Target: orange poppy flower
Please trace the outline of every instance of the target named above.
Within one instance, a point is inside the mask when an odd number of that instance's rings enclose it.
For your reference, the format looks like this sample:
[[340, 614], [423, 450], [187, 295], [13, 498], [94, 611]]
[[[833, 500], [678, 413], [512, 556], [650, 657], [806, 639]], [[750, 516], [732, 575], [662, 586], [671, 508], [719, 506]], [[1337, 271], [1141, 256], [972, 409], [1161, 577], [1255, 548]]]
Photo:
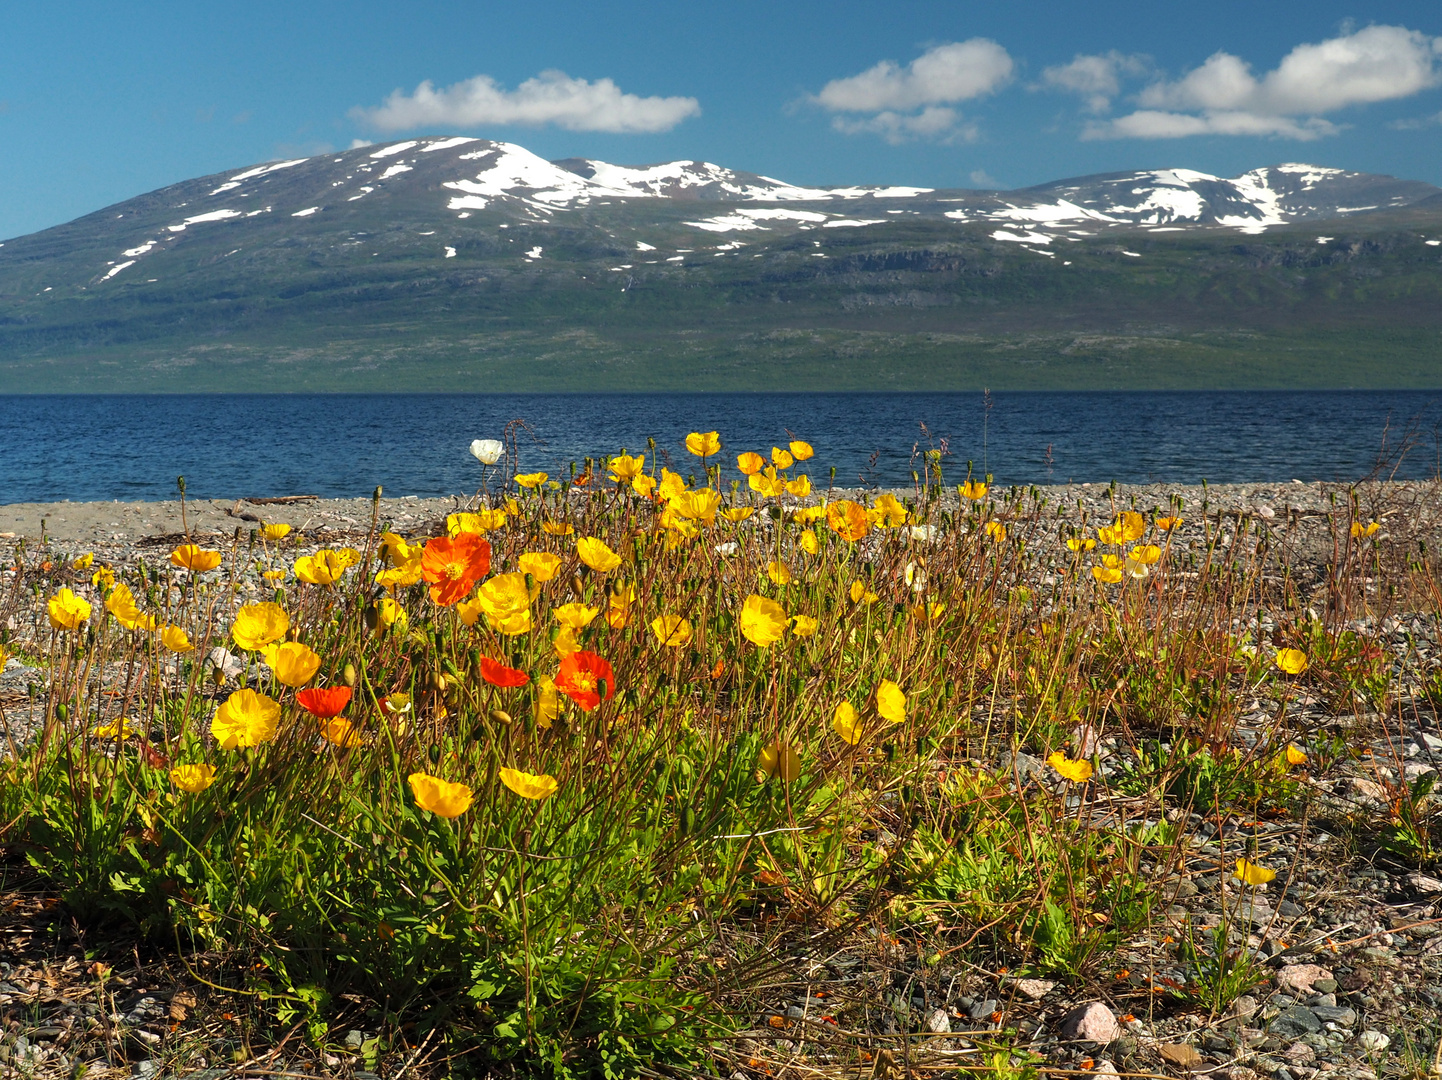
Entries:
[[483, 679], [487, 682], [500, 687], [517, 687], [525, 685], [530, 681], [529, 676], [526, 672], [508, 666], [488, 657], [482, 657], [480, 661], [480, 672]]
[[429, 584], [432, 601], [441, 606], [451, 606], [462, 600], [489, 570], [491, 547], [488, 541], [475, 533], [462, 533], [453, 538], [439, 537], [427, 541], [422, 558], [422, 576]]
[[614, 672], [610, 663], [595, 653], [587, 651], [578, 651], [563, 658], [554, 681], [557, 689], [564, 693], [587, 712], [594, 710], [604, 698], [612, 696], [615, 688]]
[[846, 541], [851, 542], [859, 540], [866, 535], [871, 527], [864, 508], [851, 500], [839, 500], [827, 505], [826, 510], [827, 521], [831, 528]]
[[296, 702], [313, 715], [320, 719], [329, 719], [338, 715], [348, 704], [352, 696], [352, 690], [349, 686], [341, 685], [323, 688], [313, 687], [299, 691], [296, 695]]

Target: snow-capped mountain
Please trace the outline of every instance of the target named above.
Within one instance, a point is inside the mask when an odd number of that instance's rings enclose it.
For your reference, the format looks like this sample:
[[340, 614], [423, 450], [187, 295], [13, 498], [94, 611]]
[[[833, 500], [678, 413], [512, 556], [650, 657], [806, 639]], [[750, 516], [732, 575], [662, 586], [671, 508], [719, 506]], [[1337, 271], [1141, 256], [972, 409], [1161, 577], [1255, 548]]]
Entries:
[[462, 136], [407, 140], [314, 157], [273, 162], [168, 188], [118, 207], [115, 250], [95, 271], [100, 282], [142, 274], [145, 262], [199, 229], [261, 217], [343, 221], [376, 201], [399, 202], [458, 224], [478, 215], [541, 223], [575, 211], [599, 212], [601, 207], [671, 204], [689, 212], [680, 222], [703, 242], [711, 235], [880, 226], [920, 218], [944, 224], [994, 226], [985, 236], [1046, 252], [1054, 242], [1122, 229], [1161, 233], [1208, 227], [1257, 234], [1280, 225], [1402, 208], [1440, 193], [1429, 184], [1303, 164], [1277, 164], [1228, 179], [1179, 168], [1068, 179], [1017, 191], [944, 190], [896, 186], [806, 187], [697, 160], [625, 167], [591, 159], [546, 160], [515, 144]]

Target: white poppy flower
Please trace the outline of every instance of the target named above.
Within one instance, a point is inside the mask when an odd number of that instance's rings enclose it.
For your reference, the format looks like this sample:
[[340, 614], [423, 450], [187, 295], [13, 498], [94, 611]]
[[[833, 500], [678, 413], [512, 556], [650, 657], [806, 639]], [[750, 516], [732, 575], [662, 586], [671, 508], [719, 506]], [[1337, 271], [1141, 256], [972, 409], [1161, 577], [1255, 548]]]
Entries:
[[470, 453], [484, 465], [495, 465], [504, 454], [504, 446], [501, 441], [493, 439], [476, 439], [470, 445]]

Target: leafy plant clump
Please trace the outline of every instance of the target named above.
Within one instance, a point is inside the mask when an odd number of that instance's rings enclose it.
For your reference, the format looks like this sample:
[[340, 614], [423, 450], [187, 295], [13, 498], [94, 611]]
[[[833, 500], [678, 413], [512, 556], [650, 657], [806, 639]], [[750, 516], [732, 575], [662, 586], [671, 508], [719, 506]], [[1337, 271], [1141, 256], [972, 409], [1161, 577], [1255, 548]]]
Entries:
[[[374, 515], [356, 546], [318, 548], [281, 524], [262, 525], [220, 549], [182, 542], [162, 561], [107, 567], [87, 556], [16, 565], [17, 642], [47, 681], [33, 687], [30, 729], [9, 723], [0, 799], [5, 843], [53, 883], [82, 922], [122, 921], [185, 953], [225, 958], [231, 988], [260, 996], [325, 1046], [344, 1002], [360, 1000], [412, 1042], [430, 1040], [475, 1074], [501, 1068], [551, 1076], [632, 1075], [641, 1067], [705, 1065], [776, 973], [803, 951], [874, 927], [964, 935], [947, 950], [1080, 984], [1153, 920], [1168, 875], [1185, 866], [1188, 814], [1219, 820], [1291, 812], [1308, 756], [1286, 710], [1303, 689], [1388, 695], [1341, 624], [1352, 594], [1338, 593], [1336, 626], [1310, 619], [1292, 593], [1264, 588], [1267, 540], [1220, 558], [1210, 525], [1186, 543], [1176, 508], [1119, 509], [1099, 528], [1066, 525], [1034, 492], [995, 493], [981, 478], [945, 486], [940, 453], [927, 454], [910, 497], [822, 498], [804, 469], [806, 442], [724, 458], [718, 433], [691, 435], [692, 476], [625, 451], [563, 480], [507, 469], [506, 489], [409, 536]], [[1221, 928], [1209, 941], [1189, 936], [1178, 959], [1200, 988], [1191, 997], [1215, 1010], [1253, 984], [1258, 963]], [[1424, 859], [1434, 851], [1426, 790], [1414, 785], [1395, 809], [1388, 845]], [[1265, 698], [1273, 711], [1260, 740], [1233, 738], [1242, 703]], [[1257, 887], [1276, 871], [1238, 859], [1237, 888]], [[479, 440], [472, 452], [494, 466], [502, 445]], [[1238, 632], [1268, 618], [1269, 642]]]

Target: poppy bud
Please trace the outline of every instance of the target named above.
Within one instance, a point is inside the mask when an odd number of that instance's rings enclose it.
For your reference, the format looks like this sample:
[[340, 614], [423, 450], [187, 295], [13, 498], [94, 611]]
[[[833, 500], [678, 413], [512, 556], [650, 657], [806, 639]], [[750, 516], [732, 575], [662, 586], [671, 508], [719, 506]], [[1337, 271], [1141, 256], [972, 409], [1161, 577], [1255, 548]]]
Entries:
[[583, 598], [585, 593], [585, 585], [579, 573], [573, 577], [572, 586], [573, 590], [578, 596]]
[[896, 755], [896, 745], [892, 742], [885, 742], [882, 746], [882, 750], [885, 757], [888, 762], [894, 762]]
[[218, 687], [224, 685], [226, 678], [225, 672], [221, 666], [217, 665], [211, 669], [211, 677], [214, 684]]
[[684, 809], [681, 817], [680, 826], [680, 830], [682, 834], [687, 836], [694, 835], [696, 828], [696, 815], [693, 807], [687, 805]]
[[377, 630], [380, 624], [379, 609], [377, 605], [373, 603], [367, 606], [363, 612], [363, 621], [368, 631], [373, 632]]
[[600, 699], [604, 701], [607, 697], [610, 689], [605, 678], [601, 678], [597, 680], [597, 692]]
[[442, 667], [444, 671], [452, 680], [461, 681], [461, 676], [457, 668], [450, 658], [444, 658], [442, 661]]
[[286, 639], [288, 642], [295, 643], [299, 641], [299, 627], [292, 626], [287, 630]]
[[447, 683], [445, 678], [440, 672], [432, 671], [428, 677], [428, 684], [430, 689], [435, 692], [443, 692], [446, 688]]
[[469, 668], [473, 674], [477, 674], [481, 666], [482, 657], [481, 650], [477, 647], [472, 647], [469, 652], [468, 657]]
[[277, 588], [274, 593], [274, 601], [279, 605], [284, 605], [285, 594], [283, 589]]
[[500, 709], [491, 709], [487, 716], [495, 723], [509, 725], [513, 722], [513, 719], [507, 711]]
[[346, 663], [343, 668], [342, 677], [343, 683], [349, 687], [354, 687], [358, 680], [358, 676], [356, 668], [350, 663]]
[[438, 764], [441, 757], [441, 747], [437, 744], [432, 744], [429, 749], [429, 758], [432, 764]]
[[69, 705], [62, 703], [56, 706], [56, 715], [59, 720], [63, 722], [68, 721], [70, 714]]

